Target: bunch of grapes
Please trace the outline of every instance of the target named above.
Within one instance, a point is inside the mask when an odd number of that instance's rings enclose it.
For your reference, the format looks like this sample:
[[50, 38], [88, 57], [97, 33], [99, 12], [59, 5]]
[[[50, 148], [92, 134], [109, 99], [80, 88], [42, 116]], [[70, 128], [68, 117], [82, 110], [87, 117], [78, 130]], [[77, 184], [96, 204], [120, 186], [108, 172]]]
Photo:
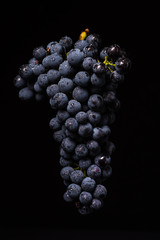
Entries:
[[79, 212], [84, 215], [102, 208], [107, 194], [106, 181], [112, 175], [111, 156], [115, 149], [115, 145], [110, 139], [111, 130], [110, 126], [115, 121], [116, 113], [120, 106], [120, 102], [116, 96], [116, 91], [118, 87], [124, 80], [126, 74], [130, 68], [131, 63], [126, 53], [119, 45], [115, 44], [108, 47], [101, 47], [102, 43], [99, 34], [91, 34], [87, 29], [80, 34], [79, 39], [74, 43], [70, 37], [66, 36], [62, 37], [59, 41], [52, 41], [46, 47], [42, 46], [33, 49], [33, 55], [27, 64], [22, 65], [19, 69], [19, 73], [14, 79], [14, 84], [19, 90], [19, 98], [26, 101], [34, 99], [40, 102], [46, 94], [50, 106], [56, 113], [49, 123], [55, 141], [59, 143], [60, 156], [59, 163], [61, 167], [60, 175], [66, 187], [63, 197], [66, 202], [74, 203]]

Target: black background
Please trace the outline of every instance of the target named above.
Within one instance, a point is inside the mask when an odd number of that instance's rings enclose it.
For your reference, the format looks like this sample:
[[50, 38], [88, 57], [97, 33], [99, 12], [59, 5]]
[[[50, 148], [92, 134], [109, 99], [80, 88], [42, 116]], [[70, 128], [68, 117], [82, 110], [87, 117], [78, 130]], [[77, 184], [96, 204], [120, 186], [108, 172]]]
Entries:
[[[159, 121], [159, 80], [156, 73], [156, 63], [154, 55], [157, 49], [156, 16], [154, 5], [139, 5], [135, 2], [121, 3], [115, 3], [103, 1], [93, 2], [78, 1], [57, 3], [44, 1], [36, 4], [30, 3], [15, 6], [11, 4], [1, 7], [1, 42], [0, 99], [1, 129], [0, 134], [1, 138], [0, 183], [0, 222], [1, 234], [9, 239], [29, 239], [33, 236], [39, 239], [51, 239], [62, 236], [82, 238], [91, 236], [96, 238], [102, 235], [109, 239], [125, 237], [130, 233], [143, 239], [142, 233], [146, 234], [145, 239], [153, 239], [150, 233], [158, 234], [160, 229], [159, 212], [159, 181], [160, 167], [158, 154], [159, 150], [159, 142], [157, 125]], [[42, 103], [23, 103], [18, 98], [18, 92], [13, 85], [13, 78], [17, 75], [19, 66], [27, 62], [32, 56], [32, 48], [57, 40], [66, 35], [70, 36], [74, 42], [78, 39], [80, 32], [86, 28], [90, 28], [90, 32], [100, 34], [103, 40], [103, 45], [108, 47], [111, 43], [116, 43], [125, 48], [132, 63], [132, 68], [124, 83], [119, 89], [117, 94], [121, 104], [116, 121], [111, 128], [112, 132], [111, 137], [116, 146], [116, 151], [113, 155], [112, 160], [113, 175], [107, 183], [108, 193], [103, 209], [91, 216], [81, 216], [73, 206], [63, 201], [63, 195], [65, 188], [60, 177], [59, 154], [58, 145], [54, 142], [48, 124], [54, 114], [47, 101]]]

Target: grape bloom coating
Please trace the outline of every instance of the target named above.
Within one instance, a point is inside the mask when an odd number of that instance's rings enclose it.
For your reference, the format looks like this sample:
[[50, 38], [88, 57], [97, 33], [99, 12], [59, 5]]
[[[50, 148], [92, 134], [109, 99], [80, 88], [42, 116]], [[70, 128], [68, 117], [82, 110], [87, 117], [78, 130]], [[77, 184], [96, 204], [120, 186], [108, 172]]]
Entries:
[[64, 201], [71, 203], [75, 206], [80, 214], [84, 215], [89, 214], [102, 208], [106, 197], [108, 193], [106, 184], [108, 178], [112, 175], [111, 156], [115, 149], [114, 143], [110, 141], [111, 127], [115, 120], [117, 112], [120, 107], [120, 102], [117, 98], [116, 94], [118, 86], [122, 83], [131, 66], [131, 62], [127, 55], [126, 51], [116, 44], [113, 44], [107, 47], [102, 45], [100, 34], [90, 33], [89, 29], [85, 29], [80, 35], [78, 40], [74, 43], [70, 36], [63, 36], [59, 41], [52, 41], [45, 46], [40, 46], [33, 49], [33, 54], [27, 63], [20, 66], [18, 74], [14, 79], [14, 85], [18, 90], [18, 95], [21, 100], [26, 101], [42, 101], [46, 98], [55, 115], [50, 119], [49, 126], [53, 134], [53, 139], [59, 143], [59, 163], [61, 167], [60, 175], [66, 189], [63, 196]]

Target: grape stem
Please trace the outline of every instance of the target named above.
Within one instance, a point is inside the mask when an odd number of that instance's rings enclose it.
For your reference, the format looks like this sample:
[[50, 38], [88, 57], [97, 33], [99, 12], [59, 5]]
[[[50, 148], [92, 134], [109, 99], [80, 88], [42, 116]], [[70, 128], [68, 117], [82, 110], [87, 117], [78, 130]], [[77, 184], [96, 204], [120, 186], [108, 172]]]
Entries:
[[[107, 56], [105, 56], [105, 59], [103, 63], [105, 64], [112, 73], [113, 71], [109, 66], [114, 66], [115, 67], [115, 64], [110, 61], [107, 60]], [[108, 65], [110, 65], [108, 66]]]
[[76, 162], [75, 165], [78, 166], [73, 169], [76, 170], [81, 170], [83, 172], [84, 176], [84, 177], [88, 177], [87, 176], [86, 170], [84, 170], [81, 168], [80, 167]]
[[[108, 65], [116, 67], [115, 66], [115, 64], [110, 61], [107, 60], [107, 56], [105, 56], [105, 60], [103, 62], [107, 67], [110, 71], [110, 72], [114, 72], [113, 71]], [[98, 58], [97, 61], [98, 62], [100, 62]]]
[[88, 28], [83, 31], [81, 33], [79, 37], [79, 40], [84, 40], [87, 36], [89, 33], [89, 29]]

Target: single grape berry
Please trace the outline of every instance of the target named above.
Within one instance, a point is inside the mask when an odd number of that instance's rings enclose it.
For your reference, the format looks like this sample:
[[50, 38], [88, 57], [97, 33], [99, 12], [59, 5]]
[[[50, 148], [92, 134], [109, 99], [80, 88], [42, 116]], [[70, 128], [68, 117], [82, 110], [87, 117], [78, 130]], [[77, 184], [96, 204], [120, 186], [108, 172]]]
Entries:
[[60, 157], [59, 162], [59, 164], [63, 167], [72, 166], [73, 163], [71, 163], [73, 162], [67, 159], [62, 158], [64, 157]]
[[69, 101], [67, 107], [67, 111], [72, 115], [74, 115], [80, 111], [81, 111], [81, 106], [80, 102], [79, 102], [76, 100], [72, 100], [74, 99], [70, 100]]
[[74, 81], [78, 86], [83, 87], [87, 87], [90, 81], [90, 77], [87, 71], [80, 71], [75, 75], [74, 80]]
[[75, 69], [69, 64], [68, 60], [66, 60], [62, 62], [59, 66], [59, 74], [64, 77], [70, 77], [75, 73]]
[[49, 123], [49, 127], [54, 131], [59, 130], [61, 128], [61, 124], [57, 117], [55, 117], [51, 119]]
[[75, 117], [78, 123], [82, 123], [82, 124], [87, 122], [88, 118], [87, 113], [83, 111], [78, 112], [75, 116]]
[[76, 119], [72, 117], [69, 117], [65, 122], [65, 126], [68, 130], [72, 132], [76, 132], [78, 128], [78, 123]]
[[83, 170], [89, 169], [88, 168], [92, 163], [90, 159], [88, 158], [83, 158], [85, 159], [80, 159], [79, 162], [79, 167]]
[[70, 116], [71, 115], [67, 112], [69, 111], [63, 110], [58, 110], [57, 113], [57, 117], [61, 123], [65, 122]]
[[108, 165], [104, 168], [106, 169], [102, 169], [102, 178], [104, 181], [110, 177], [111, 177], [112, 173], [112, 167], [109, 165]]
[[53, 83], [54, 84], [58, 83], [58, 81], [59, 81], [61, 76], [59, 71], [55, 69], [50, 69], [49, 71], [48, 69], [47, 76], [49, 83]]
[[25, 87], [26, 83], [26, 79], [25, 81], [20, 75], [18, 75], [14, 78], [14, 82], [13, 83], [16, 88], [21, 88]]
[[94, 94], [90, 96], [88, 100], [88, 106], [91, 110], [95, 111], [99, 111], [97, 112], [101, 111], [101, 110], [103, 106], [103, 97], [101, 95], [97, 94]]
[[58, 84], [53, 84], [49, 85], [46, 89], [46, 92], [49, 98], [50, 96], [50, 98], [54, 97], [55, 94], [60, 92], [59, 89], [59, 88]]
[[62, 129], [54, 131], [53, 136], [54, 139], [57, 143], [61, 143], [63, 140], [64, 138], [65, 140], [66, 136], [64, 129]]
[[108, 46], [107, 53], [107, 54], [110, 60], [111, 59], [113, 61], [117, 60], [117, 59], [120, 55], [121, 51], [120, 46], [116, 44], [111, 45], [109, 48]]
[[93, 44], [89, 44], [89, 45], [83, 48], [84, 57], [89, 57], [96, 58], [98, 54], [98, 50], [97, 49]]
[[93, 157], [99, 154], [100, 154], [101, 150], [101, 147], [99, 143], [98, 142], [98, 141], [93, 140], [89, 140], [87, 143], [87, 147], [89, 150], [89, 152], [90, 156], [94, 156]]
[[84, 47], [88, 46], [88, 42], [85, 40], [77, 40], [79, 41], [75, 42], [74, 47], [76, 50], [77, 48], [80, 49], [82, 51]]
[[87, 43], [92, 44], [97, 48], [100, 47], [101, 41], [100, 35], [98, 34], [93, 33], [93, 34], [88, 35], [86, 39]]
[[[43, 88], [41, 87], [40, 86], [37, 80], [34, 84], [33, 88], [36, 93], [42, 93], [43, 92]], [[47, 94], [48, 96], [48, 93]]]
[[74, 170], [72, 167], [68, 166], [64, 167], [63, 167], [60, 172], [61, 177], [65, 180], [69, 180], [70, 179], [70, 175]]
[[[100, 88], [105, 85], [106, 81], [106, 76], [103, 74], [97, 75], [99, 74], [93, 73], [91, 76], [91, 82], [93, 86]], [[97, 89], [98, 91], [99, 93], [99, 89]]]
[[115, 84], [118, 84], [124, 81], [124, 75], [119, 73], [115, 70], [115, 71], [112, 72], [110, 76], [111, 81]]
[[129, 58], [122, 57], [118, 59], [115, 64], [115, 68], [117, 72], [121, 74], [125, 74], [129, 71], [131, 66], [131, 62]]
[[52, 41], [48, 43], [46, 48], [48, 53], [50, 54], [51, 53], [50, 50], [52, 47], [53, 46], [59, 42], [56, 41]]
[[108, 47], [104, 47], [100, 52], [100, 57], [103, 62], [105, 60], [105, 56], [106, 58], [108, 56], [107, 49], [108, 51]]
[[72, 93], [73, 98], [79, 102], [82, 103], [88, 100], [89, 94], [88, 90], [85, 88], [83, 88], [79, 86], [75, 87]]
[[102, 168], [104, 168], [111, 163], [111, 157], [109, 156], [107, 156], [102, 153], [98, 155], [94, 158], [94, 160], [95, 164]]
[[73, 81], [71, 79], [67, 78], [61, 78], [59, 82], [58, 81], [59, 90], [64, 93], [68, 93], [72, 91], [73, 87]]
[[101, 209], [103, 205], [102, 200], [95, 198], [94, 199], [93, 197], [92, 202], [90, 206], [91, 209], [97, 210]]
[[88, 113], [87, 114], [89, 122], [94, 126], [95, 126], [99, 123], [100, 123], [102, 117], [100, 113], [95, 111], [90, 110], [86, 112]]
[[73, 183], [69, 185], [67, 189], [68, 190], [68, 194], [71, 198], [75, 199], [75, 198], [79, 197], [79, 196], [81, 192], [81, 187], [77, 184]]
[[45, 72], [44, 74], [40, 74], [37, 79], [37, 81], [40, 86], [40, 87], [45, 88], [47, 87], [49, 83], [47, 74]]
[[73, 199], [69, 196], [68, 191], [66, 191], [63, 196], [64, 200], [67, 202], [73, 202]]
[[64, 49], [62, 45], [55, 41], [50, 42], [47, 46], [47, 51], [51, 54], [55, 53], [63, 55]]
[[66, 50], [67, 51], [71, 49], [73, 43], [72, 39], [68, 36], [66, 36], [62, 37], [59, 41], [59, 42]]
[[60, 148], [60, 156], [64, 158], [65, 159], [70, 160], [72, 156], [71, 153], [68, 152], [64, 150], [64, 149], [61, 145]]
[[67, 59], [70, 65], [74, 67], [76, 67], [80, 66], [80, 65], [82, 62], [84, 58], [84, 54], [81, 50], [80, 52], [80, 49], [72, 49], [72, 51], [71, 49], [67, 55]]
[[39, 46], [41, 47], [37, 47], [33, 49], [33, 56], [38, 60], [42, 60], [47, 54], [47, 52], [43, 46]]
[[72, 153], [74, 150], [76, 146], [75, 140], [74, 142], [71, 138], [67, 137], [65, 138], [64, 138], [61, 145], [64, 150], [68, 153]]
[[85, 57], [83, 61], [82, 65], [85, 70], [89, 72], [92, 71], [93, 64], [96, 63], [96, 59], [95, 59], [91, 57]]
[[78, 208], [78, 212], [82, 215], [86, 215], [91, 214], [93, 210], [88, 206], [90, 205], [82, 205], [82, 206]]
[[95, 189], [96, 185], [96, 182], [93, 178], [89, 177], [85, 177], [87, 178], [84, 178], [81, 184], [81, 186], [84, 191], [91, 192]]
[[68, 102], [68, 98], [66, 94], [64, 93], [59, 92], [57, 93], [51, 98], [50, 97], [50, 102], [51, 108], [56, 109], [63, 109], [67, 106]]
[[82, 171], [80, 170], [76, 170], [72, 171], [72, 173], [70, 174], [70, 178], [73, 183], [80, 184], [84, 178], [84, 175]]
[[27, 79], [31, 77], [33, 73], [32, 69], [29, 64], [23, 64], [19, 69], [19, 74], [23, 79]]
[[96, 166], [98, 165], [92, 164], [87, 170], [87, 174], [90, 178], [95, 179], [99, 178], [101, 175], [101, 171], [100, 167]]
[[100, 184], [98, 184], [95, 189], [93, 194], [94, 198], [100, 199], [104, 199], [105, 198], [107, 194], [107, 190], [106, 187]]
[[44, 68], [43, 64], [35, 64], [32, 68], [33, 73], [35, 76], [39, 76], [40, 74], [45, 73], [45, 66]]
[[31, 88], [26, 87], [22, 88], [19, 92], [19, 97], [21, 100], [28, 101], [32, 99], [33, 99], [34, 95], [34, 94], [33, 90], [29, 89]]
[[93, 136], [92, 134], [93, 139], [98, 141], [105, 137], [105, 133], [102, 128], [98, 127], [94, 127], [96, 128], [93, 128]]
[[62, 62], [63, 62], [63, 58], [60, 54], [56, 53], [52, 53], [54, 54], [48, 55], [44, 58], [43, 57], [42, 63], [45, 68], [50, 68], [48, 69], [54, 68], [52, 69], [57, 69]]
[[90, 123], [86, 123], [84, 124], [80, 124], [78, 130], [78, 134], [82, 137], [86, 138], [92, 135], [93, 128], [91, 124]]
[[87, 205], [90, 203], [91, 203], [92, 199], [92, 194], [86, 191], [82, 191], [80, 194], [79, 199], [82, 204]]
[[92, 68], [94, 73], [99, 74], [105, 73], [106, 72], [106, 68], [104, 63], [100, 62], [98, 62], [92, 65], [94, 66]]
[[75, 153], [78, 157], [83, 158], [87, 156], [88, 154], [88, 149], [85, 144], [81, 143], [82, 144], [77, 144], [76, 148], [75, 149]]

